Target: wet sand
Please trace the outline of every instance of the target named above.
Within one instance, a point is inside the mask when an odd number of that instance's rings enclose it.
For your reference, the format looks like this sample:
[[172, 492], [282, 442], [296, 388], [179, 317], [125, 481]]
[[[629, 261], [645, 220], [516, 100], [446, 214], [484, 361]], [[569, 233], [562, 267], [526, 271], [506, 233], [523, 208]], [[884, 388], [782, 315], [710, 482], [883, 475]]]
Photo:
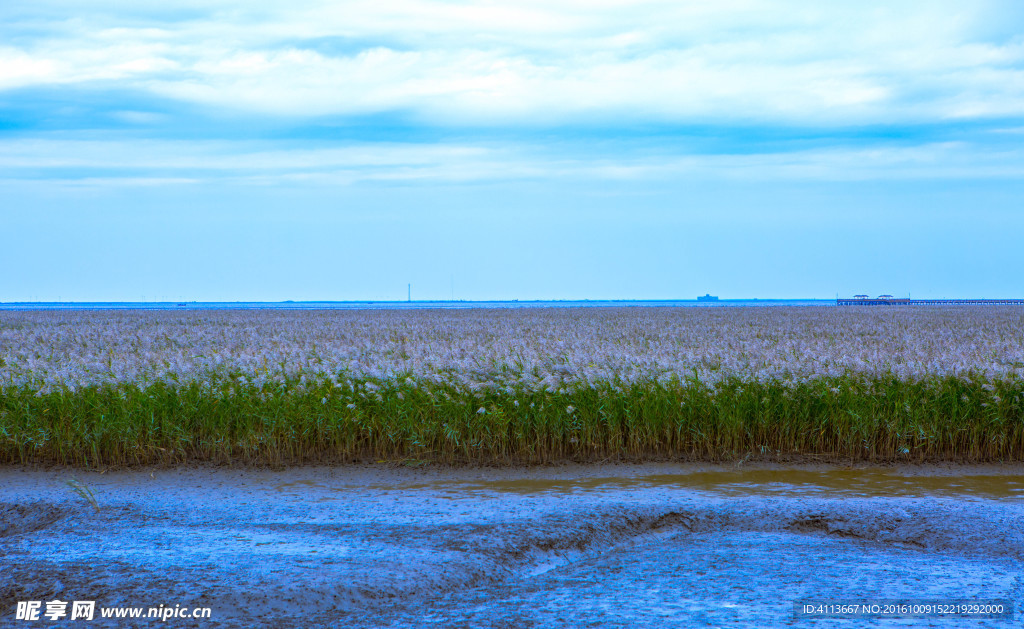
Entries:
[[[1024, 599], [1024, 466], [921, 465], [884, 467], [748, 463], [721, 465], [699, 464], [602, 465], [516, 468], [408, 468], [391, 464], [287, 469], [155, 468], [106, 472], [5, 468], [0, 475], [0, 625], [13, 624], [18, 600], [95, 600], [98, 605], [211, 607], [211, 620], [150, 621], [150, 625], [197, 626], [684, 626], [725, 624], [754, 627], [817, 624], [792, 618], [792, 603], [814, 597], [933, 599]], [[945, 619], [927, 620], [857, 619], [848, 626], [1010, 626], [1002, 619]], [[66, 483], [74, 477], [94, 492], [98, 510]], [[87, 626], [128, 626], [146, 623], [96, 619]]]

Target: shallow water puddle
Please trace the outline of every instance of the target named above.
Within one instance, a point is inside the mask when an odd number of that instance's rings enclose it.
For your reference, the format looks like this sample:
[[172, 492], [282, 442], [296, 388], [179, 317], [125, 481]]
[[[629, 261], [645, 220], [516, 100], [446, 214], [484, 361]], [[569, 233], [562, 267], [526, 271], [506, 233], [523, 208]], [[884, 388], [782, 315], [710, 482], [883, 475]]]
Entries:
[[330, 492], [373, 491], [390, 492], [427, 491], [465, 493], [507, 492], [525, 495], [543, 493], [567, 494], [637, 489], [671, 489], [729, 495], [820, 495], [862, 497], [904, 496], [909, 497], [945, 496], [972, 499], [979, 498], [1024, 499], [1024, 475], [905, 475], [881, 469], [855, 470], [814, 471], [796, 470], [745, 470], [646, 475], [626, 478], [612, 477], [564, 480], [531, 478], [519, 479], [454, 481], [444, 480], [384, 485], [356, 486], [305, 480], [291, 481], [275, 485], [275, 489], [282, 492], [301, 493], [310, 490], [322, 490]]

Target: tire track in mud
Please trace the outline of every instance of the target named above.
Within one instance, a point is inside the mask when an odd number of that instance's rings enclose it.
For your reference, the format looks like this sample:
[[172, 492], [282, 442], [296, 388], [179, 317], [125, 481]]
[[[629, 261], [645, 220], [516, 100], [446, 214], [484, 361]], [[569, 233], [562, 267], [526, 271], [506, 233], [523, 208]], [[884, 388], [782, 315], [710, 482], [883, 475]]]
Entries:
[[410, 587], [407, 582], [393, 589], [365, 592], [372, 598], [400, 599], [529, 577], [607, 552], [629, 552], [629, 545], [658, 535], [671, 535], [673, 543], [686, 543], [687, 535], [726, 533], [771, 533], [826, 537], [887, 547], [1000, 559], [1024, 559], [1024, 518], [1019, 516], [984, 519], [976, 511], [951, 504], [907, 504], [906, 500], [887, 505], [875, 500], [803, 501], [799, 504], [766, 504], [762, 501], [743, 500], [691, 506], [685, 509], [607, 508], [582, 516], [552, 515], [534, 520], [488, 526], [464, 527], [441, 527], [433, 532], [443, 548], [462, 553], [456, 562]]
[[73, 508], [40, 501], [26, 503], [12, 503], [6, 502], [0, 503], [0, 538], [33, 533], [43, 530], [75, 512]]

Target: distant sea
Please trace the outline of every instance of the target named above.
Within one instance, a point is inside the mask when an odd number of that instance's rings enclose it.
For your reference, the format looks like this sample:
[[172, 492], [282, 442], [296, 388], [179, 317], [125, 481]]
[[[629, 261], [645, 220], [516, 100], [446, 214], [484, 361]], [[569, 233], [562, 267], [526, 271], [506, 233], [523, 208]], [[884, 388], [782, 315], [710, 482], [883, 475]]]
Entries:
[[675, 300], [595, 300], [505, 301], [295, 301], [273, 302], [18, 302], [0, 303], [0, 311], [51, 310], [353, 310], [460, 309], [568, 308], [653, 307], [761, 307], [784, 306], [835, 306], [835, 299], [722, 299], [717, 301]]

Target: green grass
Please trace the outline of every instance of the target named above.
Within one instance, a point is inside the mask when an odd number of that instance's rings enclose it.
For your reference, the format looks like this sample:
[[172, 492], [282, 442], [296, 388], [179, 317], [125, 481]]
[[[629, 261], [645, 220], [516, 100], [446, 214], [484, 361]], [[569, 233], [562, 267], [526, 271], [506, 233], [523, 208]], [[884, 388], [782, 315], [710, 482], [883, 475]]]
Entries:
[[98, 512], [101, 510], [97, 499], [91, 488], [86, 484], [73, 477], [71, 479], [64, 481], [70, 490], [79, 496], [84, 500]]
[[735, 460], [809, 455], [872, 461], [1007, 461], [1024, 459], [1024, 382], [1015, 379], [994, 381], [952, 377], [912, 381], [850, 375], [795, 384], [730, 380], [712, 388], [695, 381], [622, 385], [611, 383], [564, 392], [488, 390], [477, 392], [398, 378], [395, 382], [344, 381], [341, 387], [325, 382], [290, 381], [256, 388], [231, 375], [204, 385], [115, 385], [41, 394], [27, 387], [0, 389], [0, 464], [62, 464], [89, 468], [160, 463], [201, 462], [278, 465], [376, 460], [409, 460], [458, 464], [546, 463], [568, 461], [692, 459], [697, 460]]

